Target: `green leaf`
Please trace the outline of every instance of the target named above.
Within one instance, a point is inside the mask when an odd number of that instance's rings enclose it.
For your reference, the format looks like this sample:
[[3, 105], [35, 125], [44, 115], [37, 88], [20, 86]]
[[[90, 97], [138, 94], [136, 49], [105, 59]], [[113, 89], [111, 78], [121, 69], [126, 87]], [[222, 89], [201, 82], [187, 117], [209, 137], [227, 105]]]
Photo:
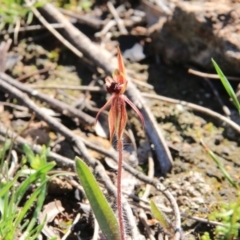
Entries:
[[236, 95], [229, 82], [221, 70], [216, 62], [212, 59], [211, 59], [217, 73], [225, 89], [230, 97], [233, 101], [233, 102], [237, 109], [240, 115], [240, 105]]
[[85, 191], [87, 197], [89, 201], [96, 218], [103, 233], [106, 235], [107, 239], [116, 240], [117, 240], [121, 239], [120, 234], [118, 223], [113, 211], [99, 187], [97, 182], [95, 178], [91, 172], [88, 167], [81, 159], [77, 158], [76, 159], [76, 170], [78, 174], [81, 183]]
[[174, 232], [172, 227], [167, 220], [163, 212], [157, 207], [155, 203], [151, 200], [150, 203], [151, 211], [154, 216], [159, 222], [161, 226], [162, 226], [165, 231], [173, 234]]

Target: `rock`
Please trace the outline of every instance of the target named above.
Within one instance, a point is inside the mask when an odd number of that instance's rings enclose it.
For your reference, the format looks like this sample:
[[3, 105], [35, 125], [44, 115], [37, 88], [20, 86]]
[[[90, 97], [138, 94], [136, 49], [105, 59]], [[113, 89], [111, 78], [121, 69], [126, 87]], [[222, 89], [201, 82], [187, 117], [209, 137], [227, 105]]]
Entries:
[[224, 73], [240, 73], [240, 7], [239, 3], [221, 2], [195, 2], [197, 1], [182, 2], [178, 1], [174, 6], [172, 14], [167, 17], [161, 17], [158, 23], [150, 32], [154, 45], [154, 52], [159, 54], [168, 62], [187, 64], [193, 64], [201, 67], [207, 70], [212, 70], [213, 66], [211, 62], [212, 57], [220, 66]]

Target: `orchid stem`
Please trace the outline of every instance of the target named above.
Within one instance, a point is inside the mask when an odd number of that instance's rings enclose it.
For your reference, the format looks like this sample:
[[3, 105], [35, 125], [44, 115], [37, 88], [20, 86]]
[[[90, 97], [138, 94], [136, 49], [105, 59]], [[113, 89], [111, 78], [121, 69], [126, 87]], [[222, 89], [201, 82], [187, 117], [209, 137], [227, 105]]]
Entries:
[[119, 153], [118, 166], [117, 186], [117, 204], [118, 214], [119, 224], [121, 235], [121, 240], [125, 240], [125, 234], [124, 221], [123, 216], [122, 199], [122, 192], [121, 185], [122, 171], [123, 153], [123, 145], [121, 137], [119, 140], [118, 138], [118, 149]]

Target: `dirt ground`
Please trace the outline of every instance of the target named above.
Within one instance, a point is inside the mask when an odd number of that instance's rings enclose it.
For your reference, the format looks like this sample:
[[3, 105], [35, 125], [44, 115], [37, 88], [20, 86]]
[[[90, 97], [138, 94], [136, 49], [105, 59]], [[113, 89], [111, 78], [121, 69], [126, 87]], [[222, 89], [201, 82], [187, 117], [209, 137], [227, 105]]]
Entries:
[[[240, 124], [239, 116], [221, 84], [220, 81], [203, 78], [189, 74], [187, 70], [195, 65], [177, 64], [166, 61], [162, 55], [154, 54], [149, 50], [150, 38], [144, 32], [147, 28], [147, 23], [140, 18], [139, 22], [129, 23], [128, 34], [121, 34], [116, 26], [109, 30], [109, 37], [96, 37], [96, 32], [101, 31], [86, 24], [76, 22], [76, 18], [72, 16], [73, 23], [93, 41], [102, 45], [114, 55], [116, 51], [116, 46], [120, 45], [123, 54], [126, 58], [125, 65], [131, 76], [136, 79], [135, 84], [143, 95], [163, 134], [173, 158], [173, 168], [163, 177], [158, 159], [153, 145], [146, 134], [141, 128], [141, 123], [134, 112], [128, 108], [129, 118], [124, 139], [126, 161], [147, 175], [152, 167], [154, 175], [150, 178], [160, 179], [176, 199], [182, 215], [182, 227], [184, 239], [199, 239], [207, 231], [214, 240], [214, 226], [203, 221], [219, 209], [220, 203], [228, 203], [237, 199], [236, 191], [223, 176], [216, 164], [210, 157], [200, 143], [200, 138], [216, 154], [233, 179], [240, 185], [240, 161], [239, 132], [220, 119], [212, 116], [207, 112], [183, 105], [178, 100], [193, 103], [224, 115], [223, 106], [227, 107], [230, 112], [230, 119]], [[67, 49], [46, 30], [27, 32], [19, 32], [17, 42], [13, 42], [6, 58], [6, 73], [22, 84], [45, 94], [51, 98], [56, 98], [86, 113], [93, 118], [109, 97], [104, 90], [104, 83], [105, 73], [98, 71], [90, 64], [88, 65]], [[67, 140], [58, 132], [50, 128], [46, 123], [36, 117], [30, 121], [32, 115], [28, 108], [8, 94], [2, 91], [0, 95], [0, 121], [4, 126], [21, 135], [30, 145], [34, 143], [48, 145], [52, 151], [73, 160], [78, 154], [72, 143]], [[81, 196], [81, 192], [65, 177], [58, 177], [50, 184], [45, 205], [46, 210], [53, 201], [59, 201], [64, 210], [55, 216], [54, 221], [47, 223], [51, 233], [48, 237], [53, 233], [61, 238], [70, 221], [75, 218], [80, 205], [82, 216], [74, 226], [72, 233], [67, 239], [78, 239], [76, 235], [80, 233], [81, 239], [91, 239], [94, 229], [94, 221], [89, 209], [89, 205]], [[111, 147], [108, 134], [107, 115], [103, 114], [100, 118], [101, 127], [95, 127], [82, 123], [77, 117], [73, 118], [55, 110], [45, 102], [38, 100], [34, 100], [37, 105], [60, 122], [75, 134], [108, 151]], [[141, 208], [139, 202], [126, 196], [134, 212], [140, 233], [146, 239], [151, 239], [144, 224], [147, 224], [154, 239], [172, 239], [163, 234], [156, 222], [151, 222], [152, 218], [149, 210], [144, 209], [147, 218], [146, 222], [138, 216]], [[123, 183], [123, 190], [139, 197], [145, 192], [146, 184], [124, 170]], [[102, 163], [112, 180], [116, 182], [116, 165], [110, 158], [95, 150], [89, 149], [89, 154]], [[169, 202], [151, 186], [148, 194], [165, 212], [170, 221], [174, 221]], [[96, 17], [101, 20], [110, 16], [104, 0], [88, 10], [82, 11], [81, 14]], [[144, 46], [144, 57], [138, 61], [125, 52], [132, 49], [135, 43]], [[124, 5], [128, 10], [126, 14], [138, 8], [138, 4], [133, 1], [127, 1], [116, 6]], [[64, 89], [64, 86], [88, 86], [87, 90]], [[157, 100], [156, 96], [164, 96], [176, 100], [176, 104], [162, 98]], [[237, 88], [238, 82], [232, 80], [233, 89]], [[100, 87], [100, 90], [91, 90], [91, 87]], [[8, 38], [14, 38], [13, 34], [8, 34]], [[32, 25], [39, 23], [35, 18]], [[46, 86], [54, 86], [47, 90]], [[119, 14], [124, 19], [124, 13]], [[69, 11], [77, 10], [72, 7]], [[62, 170], [60, 166], [55, 170]]]

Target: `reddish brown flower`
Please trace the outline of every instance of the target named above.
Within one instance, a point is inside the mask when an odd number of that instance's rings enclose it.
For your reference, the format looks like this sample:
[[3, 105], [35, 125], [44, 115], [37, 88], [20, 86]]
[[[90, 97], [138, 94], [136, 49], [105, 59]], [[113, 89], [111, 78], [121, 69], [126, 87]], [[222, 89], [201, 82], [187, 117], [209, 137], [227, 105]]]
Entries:
[[100, 113], [104, 110], [110, 105], [109, 118], [108, 116], [110, 135], [110, 140], [111, 142], [115, 133], [119, 141], [122, 137], [123, 132], [126, 125], [127, 119], [126, 103], [128, 103], [138, 115], [142, 122], [143, 127], [144, 125], [144, 120], [142, 115], [135, 105], [123, 94], [125, 91], [127, 86], [127, 82], [125, 73], [125, 69], [122, 56], [120, 51], [118, 47], [118, 69], [115, 70], [113, 74], [113, 78], [107, 77], [105, 81], [106, 81], [106, 88], [108, 92], [112, 94], [112, 95], [105, 105], [100, 109], [96, 117], [96, 121], [98, 118]]

